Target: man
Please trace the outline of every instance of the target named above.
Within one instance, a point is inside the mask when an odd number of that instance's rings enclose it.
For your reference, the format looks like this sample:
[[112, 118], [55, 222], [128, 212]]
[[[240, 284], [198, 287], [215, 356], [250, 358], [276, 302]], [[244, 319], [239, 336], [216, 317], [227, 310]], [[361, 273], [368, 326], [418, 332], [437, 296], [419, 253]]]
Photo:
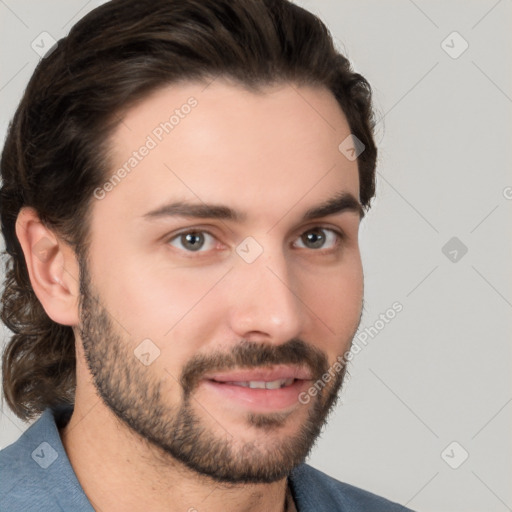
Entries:
[[342, 385], [351, 342], [359, 324], [363, 298], [363, 276], [358, 243], [359, 224], [374, 194], [376, 150], [372, 134], [370, 86], [334, 48], [325, 26], [311, 14], [283, 0], [113, 0], [90, 13], [39, 63], [10, 127], [2, 157], [1, 220], [10, 265], [2, 301], [2, 319], [14, 334], [3, 356], [4, 392], [7, 403], [20, 418], [41, 417], [17, 442], [0, 453], [2, 509], [13, 511], [253, 511], [394, 511], [406, 508], [335, 480], [304, 464]]

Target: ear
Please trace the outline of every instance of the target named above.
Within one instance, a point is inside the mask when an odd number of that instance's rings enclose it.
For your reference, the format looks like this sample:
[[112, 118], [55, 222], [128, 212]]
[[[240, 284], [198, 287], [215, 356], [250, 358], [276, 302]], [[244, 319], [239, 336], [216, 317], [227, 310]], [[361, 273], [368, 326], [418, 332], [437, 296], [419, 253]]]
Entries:
[[47, 314], [54, 322], [64, 325], [74, 326], [79, 323], [78, 305], [79, 291], [79, 266], [75, 253], [70, 246], [42, 224], [36, 211], [29, 207], [23, 207], [18, 215], [16, 223], [16, 234], [23, 251], [32, 287]]

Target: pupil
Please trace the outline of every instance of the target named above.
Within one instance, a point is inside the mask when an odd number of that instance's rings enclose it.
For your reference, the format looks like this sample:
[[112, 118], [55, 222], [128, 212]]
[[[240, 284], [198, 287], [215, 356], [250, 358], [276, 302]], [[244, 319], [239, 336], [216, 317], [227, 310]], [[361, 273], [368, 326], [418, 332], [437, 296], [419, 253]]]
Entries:
[[325, 237], [322, 231], [311, 231], [304, 236], [303, 241], [307, 246], [314, 248], [321, 248], [325, 241]]
[[200, 249], [204, 244], [204, 236], [200, 233], [189, 233], [182, 236], [182, 241], [184, 246], [191, 250], [195, 251]]

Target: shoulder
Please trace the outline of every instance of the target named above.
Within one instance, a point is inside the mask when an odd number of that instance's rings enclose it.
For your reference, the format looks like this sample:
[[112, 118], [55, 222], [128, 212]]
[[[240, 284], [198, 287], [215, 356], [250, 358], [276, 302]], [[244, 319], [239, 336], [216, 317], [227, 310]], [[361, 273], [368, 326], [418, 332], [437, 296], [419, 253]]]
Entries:
[[7, 510], [34, 510], [41, 505], [41, 497], [44, 503], [44, 479], [37, 478], [37, 459], [36, 455], [38, 446], [37, 433], [41, 417], [35, 424], [28, 428], [15, 443], [0, 451], [0, 501]]
[[19, 512], [36, 511], [41, 512], [62, 510], [89, 511], [93, 510], [87, 501], [70, 465], [60, 439], [54, 416], [54, 411], [47, 409], [39, 419], [24, 432], [16, 442], [0, 451], [0, 509], [12, 512]]
[[293, 470], [289, 477], [290, 483], [297, 507], [298, 512], [331, 512], [335, 511], [344, 512], [413, 512], [404, 506], [351, 485], [341, 482], [306, 464], [302, 464]]

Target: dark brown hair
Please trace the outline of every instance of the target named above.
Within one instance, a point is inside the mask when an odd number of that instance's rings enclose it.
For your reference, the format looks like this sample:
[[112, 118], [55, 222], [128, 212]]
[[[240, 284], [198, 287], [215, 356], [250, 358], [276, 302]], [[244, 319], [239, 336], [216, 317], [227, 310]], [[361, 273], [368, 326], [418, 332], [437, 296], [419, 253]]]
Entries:
[[22, 206], [34, 207], [43, 223], [71, 245], [79, 258], [84, 258], [88, 247], [88, 218], [94, 190], [109, 176], [109, 138], [127, 110], [159, 88], [184, 80], [211, 80], [220, 75], [250, 89], [283, 82], [325, 87], [333, 93], [346, 116], [352, 133], [364, 143], [365, 149], [358, 159], [361, 204], [367, 209], [375, 192], [376, 147], [373, 138], [374, 123], [370, 86], [364, 78], [353, 71], [347, 59], [336, 50], [326, 26], [311, 13], [285, 0], [114, 0], [95, 9], [76, 24], [69, 33], [37, 66], [10, 125], [1, 160], [0, 216], [7, 256], [6, 275], [1, 307], [1, 319], [13, 334], [3, 355], [3, 388], [6, 402], [20, 418], [27, 419], [60, 402], [73, 403], [75, 384], [75, 338], [71, 327], [57, 324], [48, 317], [32, 290], [23, 253], [15, 232], [15, 222]]

